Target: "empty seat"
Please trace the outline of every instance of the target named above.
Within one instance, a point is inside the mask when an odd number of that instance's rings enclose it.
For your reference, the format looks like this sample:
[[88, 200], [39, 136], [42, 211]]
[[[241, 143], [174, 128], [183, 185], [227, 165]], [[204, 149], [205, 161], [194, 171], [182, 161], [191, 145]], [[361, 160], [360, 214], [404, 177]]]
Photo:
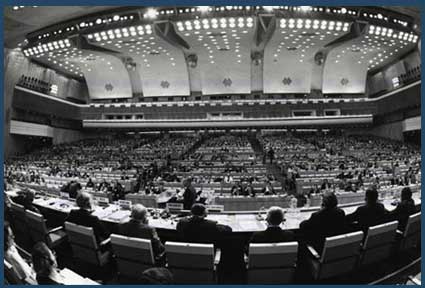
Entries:
[[248, 284], [283, 284], [292, 282], [294, 276], [296, 265], [298, 246], [298, 242], [289, 242], [285, 243], [277, 243], [257, 244], [251, 243], [249, 247], [249, 252], [247, 278]]
[[217, 252], [215, 257], [214, 252], [214, 248], [213, 244], [184, 243], [176, 242], [165, 242], [165, 248], [168, 265], [168, 267], [172, 273], [176, 284], [211, 284], [215, 283], [215, 265], [219, 262], [220, 254], [219, 249]]
[[396, 232], [398, 224], [398, 221], [393, 221], [391, 222], [374, 226], [369, 228], [364, 242], [362, 248], [361, 265], [367, 265], [385, 260], [391, 256], [392, 248], [393, 250], [396, 237]]
[[92, 227], [87, 227], [68, 222], [65, 222], [65, 229], [68, 236], [69, 242], [72, 248], [74, 258], [82, 260], [82, 261], [102, 267], [108, 263], [110, 255], [110, 251], [101, 251], [101, 247], [110, 242], [110, 237], [98, 245]]
[[315, 280], [320, 279], [324, 279], [336, 276], [347, 274], [354, 270], [357, 263], [360, 252], [360, 247], [363, 237], [363, 232], [359, 231], [360, 232], [355, 232], [326, 238], [321, 256], [313, 247], [307, 246], [310, 253], [307, 260], [311, 270], [312, 275]]
[[111, 238], [111, 245], [115, 256], [117, 261], [118, 271], [121, 275], [134, 278], [140, 277], [141, 273], [145, 270], [154, 266], [155, 266], [155, 262], [152, 247], [151, 240], [145, 239], [135, 238], [112, 234], [110, 238]]
[[417, 213], [409, 216], [406, 226], [405, 230], [403, 231], [396, 231], [401, 235], [400, 248], [402, 250], [406, 250], [411, 248], [420, 247], [421, 239], [421, 212]]
[[50, 248], [54, 248], [63, 242], [66, 238], [66, 234], [63, 230], [61, 226], [52, 229], [48, 229], [46, 225], [46, 221], [43, 216], [43, 215], [36, 213], [32, 211], [27, 210], [25, 211], [28, 227], [29, 232], [32, 239], [35, 242], [41, 241], [46, 243]]

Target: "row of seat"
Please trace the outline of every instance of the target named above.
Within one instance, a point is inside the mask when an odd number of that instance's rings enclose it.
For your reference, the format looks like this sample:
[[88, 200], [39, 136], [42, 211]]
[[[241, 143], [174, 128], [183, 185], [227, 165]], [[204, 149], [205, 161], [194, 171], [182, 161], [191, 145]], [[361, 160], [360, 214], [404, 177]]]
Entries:
[[[398, 233], [401, 240], [398, 244], [400, 249], [405, 250], [420, 245], [420, 234], [421, 212], [409, 216], [405, 232], [397, 231], [398, 222], [394, 221], [375, 226], [369, 228], [365, 236], [362, 231], [354, 232], [326, 238], [323, 250], [320, 254], [311, 246], [307, 246], [307, 257], [305, 257], [313, 279], [325, 279], [349, 273], [359, 267], [366, 266], [385, 260], [391, 256], [395, 245]], [[110, 261], [111, 251], [101, 247], [110, 243], [115, 257], [120, 275], [128, 277], [137, 277], [145, 269], [156, 265], [150, 240], [134, 238], [113, 234], [109, 238], [98, 245], [92, 228], [65, 222], [65, 231], [60, 227], [49, 230], [42, 215], [30, 211], [26, 211], [19, 204], [13, 204], [14, 227], [28, 228], [33, 241], [44, 241], [52, 248], [63, 242], [67, 236], [72, 248], [74, 258], [102, 267]], [[298, 242], [286, 242], [288, 243], [250, 244], [247, 259], [247, 282], [254, 284], [277, 284], [290, 283], [293, 279], [296, 267], [299, 246]], [[173, 274], [176, 283], [195, 284], [215, 283], [216, 279], [216, 267], [220, 260], [220, 250], [214, 250], [213, 244], [208, 244], [173, 242], [166, 241], [165, 246], [167, 266]]]

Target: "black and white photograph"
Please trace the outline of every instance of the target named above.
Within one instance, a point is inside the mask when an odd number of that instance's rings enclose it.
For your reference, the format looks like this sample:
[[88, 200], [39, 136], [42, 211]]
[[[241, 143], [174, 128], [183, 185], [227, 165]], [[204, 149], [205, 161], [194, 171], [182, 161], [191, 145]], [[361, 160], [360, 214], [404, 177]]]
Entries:
[[289, 285], [421, 285], [421, 6], [187, 6], [175, 5], [163, 6], [3, 6], [3, 137], [4, 285], [170, 285], [187, 284], [239, 285], [262, 284]]

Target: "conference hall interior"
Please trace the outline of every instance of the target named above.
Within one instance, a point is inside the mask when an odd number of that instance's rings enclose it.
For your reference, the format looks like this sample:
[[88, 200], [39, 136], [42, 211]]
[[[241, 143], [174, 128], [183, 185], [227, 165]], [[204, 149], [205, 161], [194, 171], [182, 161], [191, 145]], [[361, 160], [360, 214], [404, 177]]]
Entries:
[[4, 194], [4, 284], [124, 285], [183, 284], [373, 284], [421, 285], [421, 12], [418, 6], [181, 6], [4, 6], [4, 126]]

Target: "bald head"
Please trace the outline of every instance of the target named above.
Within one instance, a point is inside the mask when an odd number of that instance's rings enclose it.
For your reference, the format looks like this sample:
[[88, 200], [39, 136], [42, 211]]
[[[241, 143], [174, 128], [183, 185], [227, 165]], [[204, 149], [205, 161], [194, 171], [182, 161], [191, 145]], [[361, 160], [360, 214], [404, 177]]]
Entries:
[[145, 220], [146, 222], [147, 213], [147, 209], [141, 204], [136, 204], [132, 206], [131, 217], [132, 219], [144, 222]]
[[279, 207], [275, 206], [271, 207], [270, 207], [267, 213], [267, 221], [270, 225], [274, 225], [275, 226], [279, 225], [283, 222], [284, 218], [284, 214], [283, 210]]

